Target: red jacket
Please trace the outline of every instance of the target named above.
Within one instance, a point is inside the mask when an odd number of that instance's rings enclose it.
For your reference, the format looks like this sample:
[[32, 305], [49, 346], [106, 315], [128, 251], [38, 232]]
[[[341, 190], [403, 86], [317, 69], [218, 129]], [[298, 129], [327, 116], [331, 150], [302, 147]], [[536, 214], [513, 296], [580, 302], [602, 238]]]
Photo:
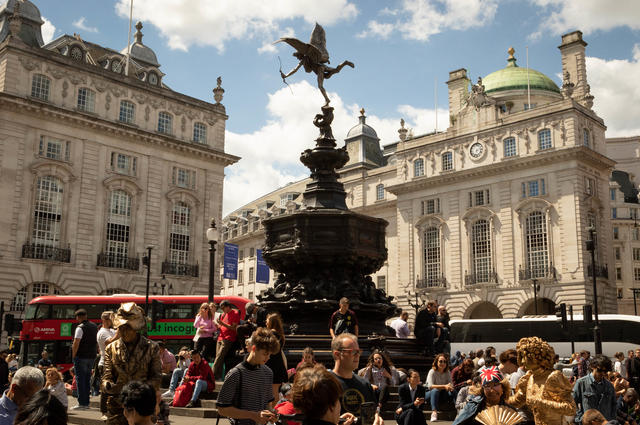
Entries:
[[215, 379], [211, 368], [205, 359], [201, 359], [201, 361], [197, 365], [192, 361], [184, 376], [185, 381], [195, 381], [199, 379], [207, 381], [207, 392], [212, 392], [215, 388]]

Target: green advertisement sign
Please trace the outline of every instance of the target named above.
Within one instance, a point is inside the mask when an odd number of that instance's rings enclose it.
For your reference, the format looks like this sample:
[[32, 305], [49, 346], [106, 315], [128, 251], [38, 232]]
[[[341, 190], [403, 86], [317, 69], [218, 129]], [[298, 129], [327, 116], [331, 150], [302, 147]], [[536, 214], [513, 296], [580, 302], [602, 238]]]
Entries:
[[60, 328], [60, 336], [66, 336], [70, 337], [71, 336], [72, 326], [74, 324], [70, 323], [61, 323]]
[[148, 335], [159, 336], [191, 336], [195, 335], [196, 330], [192, 323], [188, 322], [157, 322], [155, 331], [151, 329], [151, 323], [147, 323], [148, 331]]

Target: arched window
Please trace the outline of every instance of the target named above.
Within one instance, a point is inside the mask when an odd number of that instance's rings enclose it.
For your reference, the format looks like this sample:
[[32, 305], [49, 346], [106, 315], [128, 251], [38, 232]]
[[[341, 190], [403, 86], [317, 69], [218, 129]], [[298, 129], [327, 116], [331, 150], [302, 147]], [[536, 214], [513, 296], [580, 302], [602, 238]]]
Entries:
[[376, 187], [376, 200], [383, 200], [384, 198], [384, 184], [378, 184]]
[[85, 87], [83, 87], [78, 89], [77, 109], [81, 111], [90, 112], [92, 113], [95, 112], [95, 91]]
[[541, 211], [533, 211], [526, 216], [525, 225], [525, 235], [527, 268], [529, 269], [531, 278], [540, 278], [547, 277], [549, 273], [549, 247], [546, 218], [545, 214]]
[[424, 176], [424, 160], [421, 158], [414, 160], [414, 177], [417, 177]]
[[131, 197], [128, 193], [122, 190], [113, 190], [110, 195], [107, 223], [106, 242], [105, 250], [108, 257], [106, 266], [111, 267], [126, 268], [130, 236], [131, 218], [131, 206], [132, 202]]
[[28, 302], [37, 297], [45, 295], [60, 295], [64, 293], [60, 288], [52, 284], [44, 282], [36, 282], [21, 288], [16, 294], [12, 300], [10, 311], [17, 312], [23, 312]]
[[539, 150], [551, 149], [552, 145], [551, 133], [550, 129], [543, 129], [538, 132], [538, 144]]
[[440, 229], [434, 226], [433, 227], [429, 227], [424, 230], [423, 248], [424, 264], [424, 277], [426, 287], [438, 286], [442, 277], [441, 268]]
[[158, 122], [157, 131], [164, 134], [172, 134], [172, 115], [166, 112], [159, 112], [158, 117]]
[[472, 270], [474, 283], [482, 283], [492, 281], [492, 253], [490, 227], [489, 220], [481, 219], [473, 223], [471, 231], [471, 256]]
[[205, 124], [200, 122], [196, 122], [195, 124], [194, 122], [193, 133], [193, 141], [197, 143], [201, 143], [206, 144], [207, 142], [207, 129]]
[[[36, 246], [36, 249], [46, 249], [46, 247], [58, 247], [60, 242], [62, 217], [63, 191], [62, 180], [50, 175], [37, 178], [34, 208], [34, 215], [32, 233], [32, 244]], [[40, 255], [34, 258], [42, 258]]]
[[50, 93], [50, 79], [44, 75], [40, 74], [35, 74], [32, 79], [32, 85], [31, 96], [43, 100], [48, 101]]
[[131, 102], [126, 100], [122, 100], [120, 104], [119, 118], [120, 122], [131, 124], [133, 124], [135, 119], [135, 105]]
[[190, 244], [191, 209], [188, 205], [182, 202], [178, 202], [173, 205], [171, 228], [170, 231], [170, 261], [173, 263], [185, 264], [189, 263]]

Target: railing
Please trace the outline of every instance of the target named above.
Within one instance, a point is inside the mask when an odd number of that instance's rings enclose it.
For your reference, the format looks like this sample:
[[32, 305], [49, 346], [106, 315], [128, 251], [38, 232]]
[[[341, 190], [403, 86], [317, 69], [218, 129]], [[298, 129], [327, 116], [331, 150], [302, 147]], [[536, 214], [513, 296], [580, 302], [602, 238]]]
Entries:
[[184, 276], [199, 277], [199, 265], [197, 264], [193, 265], [189, 264], [179, 263], [167, 261], [166, 260], [162, 262], [162, 274], [167, 274], [171, 275]]
[[98, 254], [97, 259], [97, 266], [124, 269], [136, 271], [139, 270], [139, 266], [140, 262], [139, 258], [131, 257], [126, 256], [117, 254], [103, 252]]
[[[608, 271], [608, 267], [605, 265], [606, 266], [601, 266], [596, 264], [595, 269], [596, 273], [596, 277], [607, 278], [609, 277]], [[587, 268], [587, 273], [588, 277], [593, 277], [593, 268], [591, 264], [589, 264]]]
[[71, 252], [70, 248], [65, 249], [61, 248], [38, 244], [26, 243], [22, 247], [22, 258], [37, 259], [69, 263], [70, 261]]
[[417, 278], [415, 282], [415, 289], [442, 288], [446, 288], [447, 284], [447, 279], [443, 276], [437, 278], [427, 278], [429, 279], [421, 278]]
[[471, 286], [479, 284], [490, 283], [498, 283], [498, 276], [496, 272], [492, 271], [493, 272], [475, 273], [465, 273], [465, 286]]
[[557, 274], [555, 269], [552, 264], [539, 266], [523, 268], [520, 265], [519, 270], [519, 281], [537, 279], [551, 279], [555, 280]]

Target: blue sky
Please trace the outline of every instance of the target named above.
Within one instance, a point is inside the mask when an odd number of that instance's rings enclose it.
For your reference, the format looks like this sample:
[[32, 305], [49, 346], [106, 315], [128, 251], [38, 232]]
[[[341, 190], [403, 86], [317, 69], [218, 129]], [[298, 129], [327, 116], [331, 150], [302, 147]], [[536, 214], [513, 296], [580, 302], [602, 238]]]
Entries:
[[[240, 163], [226, 169], [224, 212], [228, 213], [246, 202], [309, 173], [298, 161], [299, 153], [312, 144], [317, 132], [310, 121], [323, 101], [310, 75], [299, 72], [284, 86], [278, 74], [280, 57], [285, 72], [296, 64], [290, 46], [270, 44], [284, 34], [307, 41], [316, 20], [327, 32], [327, 46], [333, 66], [348, 58], [356, 64], [355, 69], [347, 68], [325, 83], [337, 113], [333, 132], [340, 140], [357, 121], [358, 109], [365, 107], [369, 122], [377, 131], [383, 145], [395, 141], [401, 117], [416, 135], [434, 130], [436, 86], [439, 129], [447, 122], [448, 106], [446, 82], [449, 71], [464, 67], [473, 81], [505, 66], [509, 46], [515, 47], [519, 66], [526, 66], [525, 46], [529, 46], [529, 65], [560, 83], [560, 35], [580, 28], [587, 43], [587, 69], [597, 113], [605, 119], [609, 137], [640, 134], [640, 18], [640, 3], [636, 0], [503, 0], [366, 0], [359, 1], [337, 0], [134, 0], [134, 21], [143, 21], [144, 43], [155, 50], [167, 83], [174, 90], [212, 102], [216, 77], [221, 75], [226, 93], [223, 101], [228, 112], [226, 151], [243, 157]], [[127, 45], [129, 0], [33, 0], [46, 20], [46, 37], [79, 33], [83, 39], [119, 50]]]

